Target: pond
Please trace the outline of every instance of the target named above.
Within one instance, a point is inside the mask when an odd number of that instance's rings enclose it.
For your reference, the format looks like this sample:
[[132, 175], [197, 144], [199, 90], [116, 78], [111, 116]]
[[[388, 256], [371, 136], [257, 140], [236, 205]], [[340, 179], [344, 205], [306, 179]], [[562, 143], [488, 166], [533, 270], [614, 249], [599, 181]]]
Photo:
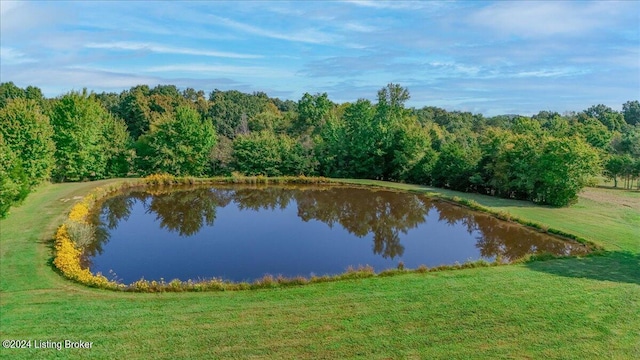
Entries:
[[584, 254], [588, 249], [580, 244], [558, 239], [545, 234], [443, 201], [419, 194], [371, 188], [339, 186], [284, 185], [280, 186], [218, 185], [214, 187], [184, 187], [131, 190], [105, 200], [93, 216], [97, 229], [96, 241], [84, 250], [83, 265], [110, 278], [128, 284], [143, 278], [147, 280], [200, 280], [214, 277], [236, 282], [256, 280], [267, 274], [286, 277], [341, 274], [350, 267], [369, 265], [377, 272], [396, 267], [401, 263], [407, 268], [446, 265], [481, 259], [508, 262], [533, 253], [550, 253], [564, 255]]

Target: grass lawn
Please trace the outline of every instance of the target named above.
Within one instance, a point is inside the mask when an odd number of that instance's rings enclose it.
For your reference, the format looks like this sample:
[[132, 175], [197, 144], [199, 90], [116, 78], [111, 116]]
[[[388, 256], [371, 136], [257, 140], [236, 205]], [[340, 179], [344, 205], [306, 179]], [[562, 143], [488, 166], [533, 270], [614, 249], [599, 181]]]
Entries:
[[[0, 359], [61, 358], [138, 359], [211, 358], [364, 358], [429, 358], [456, 359], [477, 358], [640, 359], [640, 193], [600, 188], [587, 188], [576, 205], [559, 209], [537, 206], [530, 203], [407, 185], [363, 181], [359, 182], [468, 197], [481, 204], [581, 236], [601, 245], [609, 252], [602, 256], [543, 261], [524, 264], [324, 283], [282, 289], [228, 292], [143, 294], [91, 289], [63, 279], [50, 267], [52, 234], [77, 197], [108, 180], [94, 183], [44, 185], [32, 194], [4, 220], [0, 221], [0, 340], [31, 340], [31, 349], [0, 349]], [[34, 349], [40, 341], [92, 341], [91, 349]]]

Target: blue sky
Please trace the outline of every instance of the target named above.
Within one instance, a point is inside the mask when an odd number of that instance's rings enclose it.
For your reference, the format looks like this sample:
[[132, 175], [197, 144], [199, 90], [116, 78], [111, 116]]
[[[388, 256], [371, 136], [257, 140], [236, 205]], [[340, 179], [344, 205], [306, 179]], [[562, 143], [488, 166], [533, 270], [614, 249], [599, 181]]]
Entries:
[[244, 92], [263, 91], [273, 97], [298, 100], [304, 92], [317, 93], [327, 92], [331, 100], [338, 102], [354, 101], [360, 98], [374, 99], [378, 89], [390, 82], [399, 83], [411, 91], [410, 107], [434, 106], [489, 115], [513, 113], [529, 115], [541, 110], [580, 111], [600, 102], [619, 111], [623, 102], [640, 98], [640, 1], [571, 2], [543, 1], [452, 2], [418, 1], [411, 2], [345, 1], [127, 2], [78, 2], [44, 1], [15, 2], [2, 0], [0, 4], [0, 80], [21, 86], [36, 85], [48, 96], [58, 96], [71, 90], [120, 91], [139, 84], [170, 84], [207, 91], [236, 89]]

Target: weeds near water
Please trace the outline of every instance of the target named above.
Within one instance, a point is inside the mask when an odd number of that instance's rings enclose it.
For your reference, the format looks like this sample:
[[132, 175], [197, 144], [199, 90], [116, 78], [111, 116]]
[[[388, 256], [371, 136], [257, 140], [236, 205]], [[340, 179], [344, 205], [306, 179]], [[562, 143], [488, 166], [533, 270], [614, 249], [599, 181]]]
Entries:
[[68, 219], [65, 223], [69, 238], [74, 244], [77, 248], [81, 249], [85, 248], [95, 241], [95, 227], [91, 225], [84, 222], [78, 222]]

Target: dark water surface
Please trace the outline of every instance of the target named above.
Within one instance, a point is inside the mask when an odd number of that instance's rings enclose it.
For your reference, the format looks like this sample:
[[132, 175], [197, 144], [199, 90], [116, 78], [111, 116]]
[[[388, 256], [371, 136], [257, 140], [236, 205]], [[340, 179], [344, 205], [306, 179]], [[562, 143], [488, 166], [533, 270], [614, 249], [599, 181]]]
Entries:
[[150, 189], [146, 191], [131, 191], [106, 200], [94, 220], [98, 226], [98, 241], [85, 250], [86, 265], [93, 271], [128, 284], [140, 279], [156, 280], [221, 278], [234, 281], [252, 281], [267, 274], [291, 277], [343, 273], [349, 266], [370, 265], [377, 271], [396, 267], [402, 261], [406, 268], [416, 268], [423, 264], [429, 267], [481, 259], [492, 261], [500, 256], [505, 263], [531, 253], [584, 254], [588, 249], [578, 244], [564, 241], [448, 203], [416, 194], [386, 190], [338, 186], [271, 186], [223, 185], [214, 187]]

